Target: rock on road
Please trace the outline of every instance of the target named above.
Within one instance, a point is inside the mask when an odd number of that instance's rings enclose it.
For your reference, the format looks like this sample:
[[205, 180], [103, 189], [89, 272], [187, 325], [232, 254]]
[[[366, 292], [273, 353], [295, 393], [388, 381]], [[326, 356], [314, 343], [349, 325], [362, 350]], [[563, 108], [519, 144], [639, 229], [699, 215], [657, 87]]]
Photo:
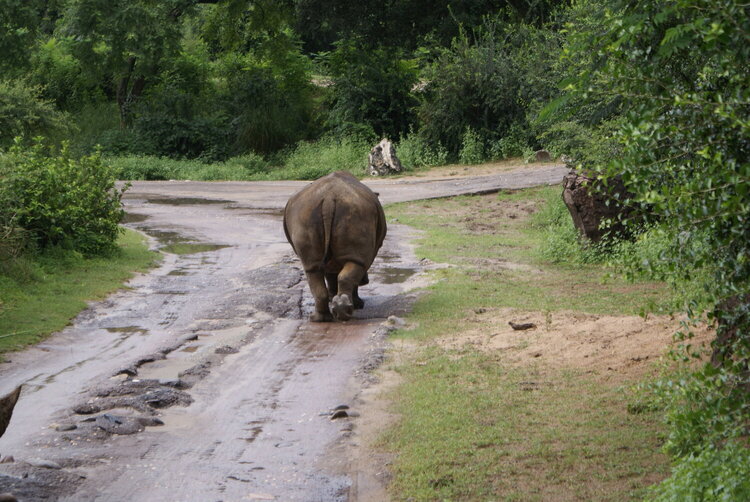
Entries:
[[[0, 365], [0, 396], [22, 382], [25, 387], [7, 431], [0, 441], [0, 458], [12, 456], [16, 461], [0, 464], [0, 493], [11, 492], [20, 500], [111, 501], [232, 501], [239, 500], [328, 501], [376, 500], [383, 495], [370, 493], [376, 484], [353, 470], [341, 444], [356, 439], [358, 393], [368, 380], [366, 370], [381, 361], [385, 341], [378, 327], [388, 315], [406, 314], [423, 270], [409, 243], [414, 233], [407, 227], [391, 223], [385, 244], [371, 271], [371, 284], [361, 290], [367, 306], [348, 323], [311, 324], [305, 321], [313, 306], [301, 269], [282, 233], [280, 212], [289, 196], [305, 182], [169, 182], [134, 182], [124, 198], [128, 226], [148, 234], [153, 245], [166, 251], [160, 266], [129, 281], [128, 288], [88, 307], [70, 326], [32, 348], [6, 356], [9, 362]], [[433, 179], [371, 179], [366, 182], [387, 203], [559, 183], [567, 170], [561, 166], [539, 165], [487, 176]], [[331, 421], [330, 409], [347, 404], [352, 417]]]

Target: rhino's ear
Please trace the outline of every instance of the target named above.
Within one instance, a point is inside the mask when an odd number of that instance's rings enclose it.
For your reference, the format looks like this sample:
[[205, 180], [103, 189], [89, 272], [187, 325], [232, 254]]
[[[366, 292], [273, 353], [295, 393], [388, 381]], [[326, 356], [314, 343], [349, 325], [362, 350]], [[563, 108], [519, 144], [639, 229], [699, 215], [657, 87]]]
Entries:
[[380, 193], [378, 192], [373, 192], [378, 198], [380, 195]]

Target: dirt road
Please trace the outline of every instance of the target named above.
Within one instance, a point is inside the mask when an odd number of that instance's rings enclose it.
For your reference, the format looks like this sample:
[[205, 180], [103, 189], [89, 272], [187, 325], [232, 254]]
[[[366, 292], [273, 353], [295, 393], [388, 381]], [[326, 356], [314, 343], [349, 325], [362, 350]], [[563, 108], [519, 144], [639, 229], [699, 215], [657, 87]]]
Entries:
[[[343, 443], [356, 441], [357, 395], [384, 354], [385, 317], [407, 313], [413, 295], [409, 291], [421, 285], [423, 266], [413, 254], [411, 229], [393, 224], [371, 272], [371, 285], [361, 290], [367, 306], [350, 323], [312, 324], [305, 321], [313, 306], [298, 264], [285, 240], [280, 224], [280, 211], [289, 196], [305, 182], [212, 183], [176, 182], [135, 182], [126, 195], [127, 225], [145, 232], [166, 253], [160, 267], [131, 281], [128, 288], [88, 308], [72, 325], [34, 348], [9, 355], [9, 363], [0, 365], [0, 395], [22, 382], [26, 385], [6, 435], [0, 441], [0, 456], [12, 456], [16, 461], [0, 464], [0, 493], [11, 492], [22, 501], [51, 500], [88, 501], [222, 501], [256, 500], [311, 501], [362, 500], [381, 488], [351, 470]], [[548, 165], [480, 177], [367, 181], [386, 203], [561, 182], [565, 168]], [[346, 405], [348, 417], [332, 419], [331, 410]]]

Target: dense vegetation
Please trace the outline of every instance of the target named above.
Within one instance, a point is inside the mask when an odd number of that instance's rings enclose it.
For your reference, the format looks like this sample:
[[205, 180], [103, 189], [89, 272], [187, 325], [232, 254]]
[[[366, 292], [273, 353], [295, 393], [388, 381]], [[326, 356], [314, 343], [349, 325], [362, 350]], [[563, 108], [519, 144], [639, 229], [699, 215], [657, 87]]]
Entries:
[[740, 500], [750, 498], [747, 438], [750, 415], [750, 295], [748, 285], [750, 270], [750, 86], [750, 6], [738, 0], [469, 0], [455, 4], [433, 0], [390, 0], [386, 2], [341, 2], [334, 0], [133, 0], [0, 0], [0, 274], [10, 274], [17, 256], [61, 247], [86, 255], [112, 252], [121, 210], [113, 179], [267, 179], [285, 177], [313, 179], [333, 169], [362, 170], [368, 146], [383, 135], [394, 139], [408, 169], [452, 162], [473, 163], [528, 154], [539, 147], [572, 157], [579, 166], [606, 178], [620, 176], [631, 194], [628, 204], [641, 209], [633, 242], [610, 242], [597, 248], [581, 247], [573, 233], [555, 234], [557, 258], [615, 261], [633, 273], [670, 281], [681, 289], [690, 320], [716, 322], [718, 335], [710, 362], [690, 344], [690, 322], [682, 334], [686, 376], [662, 382], [653, 389], [655, 405], [662, 406], [671, 429], [666, 448], [674, 459], [674, 474], [651, 494], [658, 500]]

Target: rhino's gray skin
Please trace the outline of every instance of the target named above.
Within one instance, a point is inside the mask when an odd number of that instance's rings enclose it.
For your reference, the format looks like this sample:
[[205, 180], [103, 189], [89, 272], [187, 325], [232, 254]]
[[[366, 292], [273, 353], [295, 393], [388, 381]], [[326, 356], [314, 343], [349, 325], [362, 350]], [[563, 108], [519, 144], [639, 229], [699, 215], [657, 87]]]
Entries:
[[[352, 316], [354, 308], [363, 308], [364, 302], [358, 297], [358, 286], [368, 283], [367, 272], [383, 242], [386, 234], [385, 216], [377, 195], [348, 172], [339, 171], [317, 180], [293, 195], [287, 203], [284, 212], [284, 228], [287, 239], [302, 263], [317, 308], [311, 317], [311, 321], [324, 322], [335, 319], [345, 321]], [[329, 300], [332, 306], [333, 316], [329, 308]]]

